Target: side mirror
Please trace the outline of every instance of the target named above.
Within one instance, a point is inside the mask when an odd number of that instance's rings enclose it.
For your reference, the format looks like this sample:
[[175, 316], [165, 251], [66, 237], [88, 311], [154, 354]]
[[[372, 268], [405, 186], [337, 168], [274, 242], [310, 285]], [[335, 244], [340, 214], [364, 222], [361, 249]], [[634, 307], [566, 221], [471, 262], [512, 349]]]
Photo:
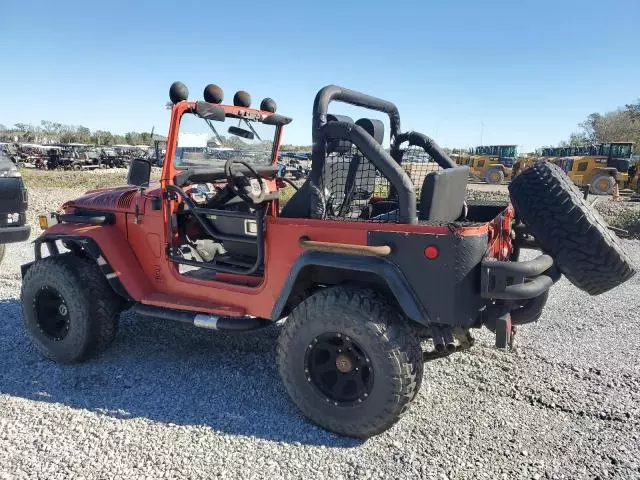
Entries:
[[127, 177], [127, 184], [140, 187], [148, 187], [149, 185], [151, 173], [151, 164], [149, 160], [143, 159], [132, 159], [129, 166]]

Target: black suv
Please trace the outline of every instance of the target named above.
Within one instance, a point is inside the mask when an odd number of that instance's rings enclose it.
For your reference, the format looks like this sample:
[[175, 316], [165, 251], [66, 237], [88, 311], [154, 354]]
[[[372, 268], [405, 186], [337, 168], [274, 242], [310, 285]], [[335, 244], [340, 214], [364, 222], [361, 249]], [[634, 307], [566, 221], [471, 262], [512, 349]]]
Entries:
[[5, 244], [24, 241], [28, 239], [30, 232], [30, 226], [26, 224], [26, 212], [28, 204], [27, 199], [27, 191], [25, 187], [21, 176], [13, 162], [0, 151], [0, 262], [4, 256]]

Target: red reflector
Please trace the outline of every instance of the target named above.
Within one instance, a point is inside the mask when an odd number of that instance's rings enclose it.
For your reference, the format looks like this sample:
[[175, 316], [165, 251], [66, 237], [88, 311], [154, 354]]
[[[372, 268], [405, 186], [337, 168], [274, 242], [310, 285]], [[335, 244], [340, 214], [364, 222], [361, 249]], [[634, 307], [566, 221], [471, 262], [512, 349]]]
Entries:
[[438, 248], [434, 245], [430, 245], [425, 248], [424, 253], [426, 258], [432, 260], [437, 258], [439, 254], [439, 252]]

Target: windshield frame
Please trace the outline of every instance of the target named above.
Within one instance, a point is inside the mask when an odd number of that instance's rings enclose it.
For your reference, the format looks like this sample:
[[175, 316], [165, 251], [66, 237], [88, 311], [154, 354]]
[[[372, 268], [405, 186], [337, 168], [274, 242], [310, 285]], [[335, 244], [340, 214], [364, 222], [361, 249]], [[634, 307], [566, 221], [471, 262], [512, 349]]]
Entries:
[[[176, 153], [179, 129], [182, 116], [185, 112], [195, 113], [199, 102], [189, 101], [183, 101], [172, 105], [170, 125], [167, 140], [165, 155], [165, 159], [160, 180], [161, 186], [173, 185], [175, 175], [187, 169], [174, 165], [174, 160]], [[273, 167], [277, 162], [277, 158], [281, 143], [283, 126], [289, 123], [290, 119], [270, 112], [248, 108], [226, 105], [210, 105], [219, 108], [224, 111], [225, 116], [234, 116], [242, 118], [247, 116], [251, 116], [255, 118], [260, 118], [263, 123], [270, 117], [275, 115], [280, 119], [284, 118], [284, 121], [276, 122], [276, 130], [271, 159], [269, 166]], [[202, 168], [206, 169], [208, 167], [189, 167], [192, 168]]]
[[[190, 115], [195, 118], [211, 127], [224, 127], [226, 120], [232, 120], [232, 122], [227, 122], [230, 128], [235, 126], [233, 121], [237, 119], [243, 126], [248, 125], [252, 132], [257, 135], [258, 140], [260, 138], [253, 128], [252, 123], [264, 123], [255, 118], [248, 118], [231, 114], [225, 116], [224, 121], [215, 119], [210, 120], [203, 118], [195, 112], [189, 111], [184, 111], [180, 118], [180, 124], [178, 127], [178, 137], [176, 140], [175, 152], [172, 161], [177, 169], [181, 171], [195, 169], [204, 169], [217, 168], [223, 166], [226, 159], [211, 157], [211, 163], [207, 164], [206, 160], [196, 160], [201, 163], [190, 164], [178, 163], [179, 159], [177, 157], [180, 151], [189, 152], [189, 149], [203, 149], [203, 156], [210, 151], [221, 147], [210, 147], [208, 144], [203, 147], [182, 147], [179, 145], [180, 137], [180, 133], [192, 133], [190, 132], [181, 132], [183, 121], [186, 115]], [[248, 162], [255, 166], [261, 168], [273, 165], [274, 154], [277, 158], [276, 143], [279, 135], [278, 126], [265, 124], [266, 126], [273, 127], [273, 138], [263, 138], [258, 141], [265, 142], [271, 141], [271, 148], [269, 154], [265, 148], [263, 157], [261, 154], [259, 163]], [[217, 129], [212, 129], [206, 134], [215, 137], [225, 136], [225, 134], [217, 132]], [[243, 150], [242, 148], [228, 147], [231, 150]], [[222, 165], [216, 165], [216, 162], [222, 162]], [[234, 134], [230, 133], [233, 139]], [[250, 147], [251, 143], [246, 145]]]

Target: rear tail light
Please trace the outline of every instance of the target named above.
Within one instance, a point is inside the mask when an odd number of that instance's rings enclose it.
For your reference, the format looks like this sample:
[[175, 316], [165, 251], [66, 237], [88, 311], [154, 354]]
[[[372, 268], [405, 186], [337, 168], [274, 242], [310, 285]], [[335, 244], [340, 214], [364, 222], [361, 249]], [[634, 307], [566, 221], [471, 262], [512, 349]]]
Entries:
[[437, 246], [433, 245], [430, 245], [425, 248], [424, 253], [425, 257], [430, 260], [434, 260], [438, 258], [439, 254], [439, 250]]

